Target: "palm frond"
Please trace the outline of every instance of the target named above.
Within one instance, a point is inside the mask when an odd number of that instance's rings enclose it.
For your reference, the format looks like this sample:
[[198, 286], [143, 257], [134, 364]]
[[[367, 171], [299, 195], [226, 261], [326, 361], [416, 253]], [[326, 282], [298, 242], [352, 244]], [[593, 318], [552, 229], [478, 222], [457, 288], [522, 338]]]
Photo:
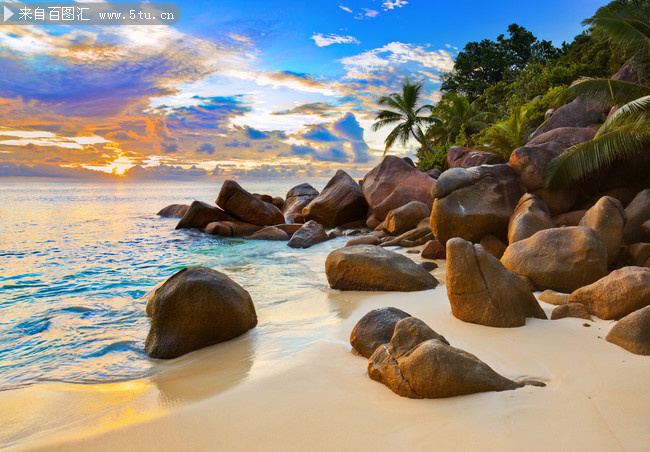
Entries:
[[572, 85], [561, 92], [560, 97], [565, 93], [570, 93], [582, 98], [586, 98], [593, 102], [599, 103], [603, 105], [621, 105], [644, 96], [650, 95], [650, 87], [620, 80], [602, 79], [590, 78], [592, 79], [582, 79], [575, 82]]
[[617, 126], [628, 125], [635, 130], [650, 130], [650, 125], [646, 124], [650, 121], [650, 95], [632, 101], [624, 105], [613, 113], [600, 128], [595, 137], [602, 135]]

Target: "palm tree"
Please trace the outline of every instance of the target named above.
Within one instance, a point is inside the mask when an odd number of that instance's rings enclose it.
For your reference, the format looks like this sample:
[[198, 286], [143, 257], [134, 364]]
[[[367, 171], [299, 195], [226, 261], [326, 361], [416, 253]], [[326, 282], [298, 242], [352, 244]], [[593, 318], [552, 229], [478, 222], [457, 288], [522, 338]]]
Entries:
[[485, 149], [490, 150], [509, 157], [513, 150], [525, 144], [528, 140], [531, 129], [527, 106], [521, 106], [515, 109], [509, 118], [502, 122], [494, 126], [493, 140]]
[[436, 122], [427, 129], [427, 137], [438, 144], [445, 145], [454, 143], [459, 134], [463, 131], [468, 135], [474, 135], [487, 127], [495, 118], [494, 114], [486, 112], [480, 112], [477, 101], [470, 103], [467, 97], [454, 93], [448, 93], [434, 108], [433, 113], [440, 122]]
[[434, 155], [436, 151], [432, 149], [421, 126], [438, 122], [436, 118], [421, 114], [426, 110], [434, 108], [430, 105], [417, 106], [423, 84], [422, 82], [411, 83], [407, 77], [402, 84], [402, 93], [393, 93], [387, 96], [383, 96], [378, 99], [378, 105], [390, 108], [382, 110], [376, 115], [376, 122], [371, 126], [374, 132], [386, 126], [397, 124], [385, 139], [385, 147], [384, 156], [393, 145], [399, 141], [404, 147], [412, 136], [426, 153]]
[[[593, 140], [574, 146], [550, 162], [545, 169], [544, 176], [546, 188], [553, 189], [565, 187], [609, 166], [614, 160], [630, 158], [647, 149], [650, 145], [650, 87], [640, 84], [620, 80], [602, 79], [583, 79], [574, 83], [566, 92], [606, 105], [622, 105], [599, 129]], [[633, 52], [635, 63], [647, 68], [650, 52], [650, 6], [648, 1], [633, 0], [619, 1], [599, 9], [594, 16], [583, 21], [583, 25], [592, 25], [592, 35], [604, 37], [613, 44], [623, 45], [631, 54]]]

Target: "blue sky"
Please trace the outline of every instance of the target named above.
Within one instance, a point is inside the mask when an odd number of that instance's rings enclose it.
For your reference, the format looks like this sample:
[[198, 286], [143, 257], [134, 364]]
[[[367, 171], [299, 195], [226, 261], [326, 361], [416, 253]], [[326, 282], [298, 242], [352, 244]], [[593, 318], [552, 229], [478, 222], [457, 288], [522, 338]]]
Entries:
[[[279, 176], [327, 176], [340, 166], [357, 175], [376, 164], [383, 151], [384, 132], [370, 131], [378, 96], [398, 90], [404, 76], [425, 81], [425, 102], [437, 101], [440, 74], [451, 69], [455, 55], [469, 41], [495, 38], [514, 22], [558, 46], [583, 31], [579, 22], [605, 3], [601, 1], [493, 2], [478, 1], [452, 2], [412, 0], [316, 1], [252, 1], [243, 2], [207, 1], [178, 2], [183, 16], [175, 26], [69, 27], [0, 26], [0, 175], [40, 175], [92, 177], [96, 170], [146, 178], [203, 177]], [[406, 156], [414, 150], [409, 146], [394, 152]]]

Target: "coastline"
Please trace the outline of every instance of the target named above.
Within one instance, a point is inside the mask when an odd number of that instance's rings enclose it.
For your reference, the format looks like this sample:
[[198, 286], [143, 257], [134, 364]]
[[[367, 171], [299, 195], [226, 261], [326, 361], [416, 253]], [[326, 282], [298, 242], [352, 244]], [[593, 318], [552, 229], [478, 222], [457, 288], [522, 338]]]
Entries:
[[[374, 293], [323, 291], [313, 294], [313, 302], [336, 310], [339, 321], [311, 327], [317, 332], [317, 340], [292, 356], [255, 355], [255, 342], [265, 339], [249, 333], [232, 341], [192, 353], [167, 365], [164, 371], [145, 379], [101, 385], [42, 384], [0, 393], [0, 404], [8, 415], [1, 430], [17, 434], [8, 448], [18, 450], [113, 450], [121, 448], [144, 450], [170, 450], [189, 447], [249, 450], [279, 450], [357, 448], [429, 450], [433, 447], [461, 449], [538, 450], [642, 450], [650, 439], [650, 394], [646, 391], [650, 372], [644, 356], [634, 355], [604, 340], [614, 322], [595, 319], [587, 329], [582, 319], [540, 320], [528, 318], [526, 327], [507, 329], [468, 324], [453, 317], [444, 287], [444, 265], [433, 274], [443, 283], [434, 290], [408, 293]], [[423, 320], [456, 346], [473, 353], [503, 375], [516, 380], [531, 377], [545, 381], [547, 388], [527, 387], [513, 391], [484, 393], [438, 400], [412, 400], [399, 397], [384, 386], [369, 379], [366, 372], [367, 361], [350, 350], [349, 335], [356, 322], [370, 309], [393, 305]], [[324, 255], [316, 253], [309, 264], [324, 279]], [[542, 302], [548, 315], [554, 306]]]

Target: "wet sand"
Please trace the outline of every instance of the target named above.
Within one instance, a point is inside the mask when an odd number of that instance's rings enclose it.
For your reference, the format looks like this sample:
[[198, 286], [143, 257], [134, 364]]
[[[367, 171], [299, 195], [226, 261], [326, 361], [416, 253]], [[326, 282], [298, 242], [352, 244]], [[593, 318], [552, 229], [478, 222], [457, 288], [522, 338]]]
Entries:
[[[436, 447], [445, 450], [646, 450], [650, 441], [650, 359], [627, 352], [603, 339], [615, 322], [566, 318], [557, 321], [528, 319], [526, 327], [507, 329], [490, 328], [461, 322], [453, 317], [443, 284], [434, 290], [412, 293], [370, 293], [326, 291], [309, 295], [313, 306], [336, 313], [336, 319], [313, 325], [312, 345], [293, 354], [280, 355], [260, 346], [266, 338], [249, 333], [235, 340], [162, 364], [161, 372], [145, 380], [99, 385], [43, 384], [0, 393], [2, 444], [16, 449], [63, 450], [166, 450], [208, 449], [215, 450], [431, 450]], [[384, 386], [367, 378], [367, 361], [350, 350], [348, 338], [355, 323], [370, 309], [393, 305], [423, 320], [455, 346], [470, 351], [509, 379], [535, 378], [547, 382], [546, 388], [528, 386], [514, 391], [485, 393], [439, 400], [415, 400], [400, 398]], [[315, 256], [314, 266], [324, 266], [324, 256]], [[444, 282], [444, 268], [433, 273]], [[550, 316], [552, 305], [540, 303]]]

